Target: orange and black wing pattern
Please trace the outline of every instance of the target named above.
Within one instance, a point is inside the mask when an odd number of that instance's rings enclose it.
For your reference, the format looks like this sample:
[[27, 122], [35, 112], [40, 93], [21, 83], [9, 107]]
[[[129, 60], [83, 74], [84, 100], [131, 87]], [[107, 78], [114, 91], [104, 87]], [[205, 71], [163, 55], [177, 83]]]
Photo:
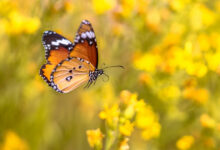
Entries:
[[58, 64], [62, 61], [66, 59], [69, 55], [70, 51], [73, 49], [73, 45], [72, 42], [71, 42], [62, 36], [53, 31], [45, 31], [42, 38], [42, 42], [45, 49], [46, 64], [43, 65], [40, 70], [40, 74], [46, 82], [50, 85], [50, 76], [53, 70], [56, 66]]
[[78, 57], [86, 60], [90, 62], [96, 69], [98, 66], [98, 52], [96, 40], [95, 34], [93, 29], [92, 26], [89, 21], [85, 20], [84, 19], [81, 23], [79, 28], [76, 34], [76, 36], [74, 42], [74, 47], [70, 54], [70, 57]]
[[45, 49], [46, 64], [43, 65], [40, 70], [40, 74], [47, 83], [55, 90], [61, 93], [65, 93], [69, 92], [73, 90], [82, 84], [90, 80], [90, 72], [94, 72], [97, 68], [98, 62], [98, 54], [96, 40], [93, 28], [89, 21], [83, 20], [80, 25], [75, 37], [74, 44], [62, 36], [52, 31], [44, 31], [42, 42]]

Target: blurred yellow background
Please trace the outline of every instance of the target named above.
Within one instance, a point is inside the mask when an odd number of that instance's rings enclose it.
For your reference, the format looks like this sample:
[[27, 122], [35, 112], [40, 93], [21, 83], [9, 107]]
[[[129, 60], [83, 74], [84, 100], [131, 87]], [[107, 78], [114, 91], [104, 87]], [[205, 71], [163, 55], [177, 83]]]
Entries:
[[[163, 0], [159, 1], [151, 0], [38, 0], [34, 1], [24, 0], [0, 0], [0, 150], [83, 150], [87, 149], [124, 150], [220, 150], [220, 7], [220, 0]], [[102, 77], [99, 78], [96, 84], [88, 89], [79, 88], [68, 94], [59, 94], [47, 85], [39, 75], [39, 69], [45, 62], [45, 53], [41, 41], [43, 32], [47, 30], [54, 30], [73, 42], [78, 27], [83, 19], [89, 20], [92, 24], [96, 35], [99, 53], [99, 68], [104, 65], [123, 65], [125, 69], [112, 69], [106, 70], [111, 79], [106, 83]]]

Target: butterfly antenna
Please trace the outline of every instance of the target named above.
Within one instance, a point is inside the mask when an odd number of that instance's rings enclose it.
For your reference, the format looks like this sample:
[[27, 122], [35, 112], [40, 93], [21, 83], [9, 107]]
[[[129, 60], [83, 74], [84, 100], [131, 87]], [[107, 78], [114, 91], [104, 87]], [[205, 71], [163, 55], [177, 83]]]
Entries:
[[124, 66], [120, 65], [117, 65], [113, 66], [108, 66], [102, 69], [113, 68], [120, 68], [125, 69]]

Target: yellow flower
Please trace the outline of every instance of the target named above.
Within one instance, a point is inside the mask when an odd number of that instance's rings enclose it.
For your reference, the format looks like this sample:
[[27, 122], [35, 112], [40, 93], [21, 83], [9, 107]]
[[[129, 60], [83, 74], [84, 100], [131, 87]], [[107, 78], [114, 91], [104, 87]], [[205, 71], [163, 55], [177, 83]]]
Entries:
[[119, 130], [122, 135], [126, 136], [130, 136], [133, 131], [134, 126], [133, 122], [132, 124], [129, 120], [126, 120], [124, 124], [119, 126]]
[[220, 1], [216, 1], [214, 6], [215, 6], [216, 9], [219, 13], [220, 11]]
[[11, 13], [10, 11], [9, 17], [9, 21], [8, 21], [6, 26], [5, 27], [6, 33], [15, 35], [18, 34], [26, 33], [28, 34], [32, 34], [38, 30], [40, 26], [40, 22], [39, 18], [33, 17], [34, 18], [28, 17], [27, 17], [23, 15], [16, 11], [12, 11]]
[[0, 150], [27, 150], [29, 149], [27, 143], [22, 139], [14, 132], [12, 131], [8, 131], [5, 136], [4, 142], [2, 146], [2, 149]]
[[215, 14], [203, 4], [199, 3], [200, 4], [197, 4], [192, 8], [190, 13], [191, 25], [193, 29], [198, 30], [203, 28], [204, 27], [209, 26], [213, 24], [215, 22], [216, 18]]
[[128, 90], [123, 90], [122, 92], [121, 90], [120, 96], [121, 100], [125, 103], [127, 103], [127, 100], [130, 98], [131, 94]]
[[138, 112], [137, 111], [136, 118], [136, 123], [137, 127], [141, 128], [145, 128], [149, 127], [155, 122], [159, 119], [158, 118], [154, 113], [152, 110], [151, 106], [147, 105], [145, 105], [145, 107], [139, 110], [142, 110]]
[[146, 127], [148, 128], [143, 129], [142, 133], [141, 134], [143, 139], [148, 140], [153, 138], [157, 138], [160, 134], [161, 126], [159, 123], [155, 122], [152, 124], [151, 125], [151, 126]]
[[64, 8], [68, 13], [72, 13], [74, 10], [74, 5], [70, 2], [72, 1], [68, 0], [64, 2]]
[[127, 105], [131, 104], [135, 104], [137, 101], [137, 94], [136, 93], [132, 93], [127, 90], [123, 90], [120, 94], [120, 98], [122, 102], [123, 103]]
[[159, 32], [160, 30], [161, 16], [159, 11], [157, 10], [159, 9], [154, 8], [153, 9], [149, 9], [149, 11], [147, 13], [146, 20], [146, 24], [151, 30], [155, 32]]
[[7, 26], [6, 27], [6, 32], [9, 34], [18, 34], [22, 33], [24, 28], [23, 27], [24, 23], [23, 25], [24, 19], [25, 19], [23, 15], [22, 15], [16, 11], [14, 11], [10, 13], [9, 16], [9, 21]]
[[98, 14], [103, 14], [108, 11], [112, 9], [116, 6], [116, 0], [92, 0], [93, 6], [94, 11]]
[[185, 89], [184, 88], [183, 95], [184, 98], [192, 100], [198, 103], [202, 104], [206, 103], [209, 97], [209, 93], [208, 90], [200, 88], [201, 89], [197, 89], [194, 87], [189, 87]]
[[177, 148], [181, 150], [185, 150], [190, 149], [194, 142], [194, 137], [192, 136], [184, 136], [182, 137], [178, 140], [176, 144]]
[[120, 97], [121, 101], [125, 108], [123, 112], [123, 117], [127, 118], [125, 119], [130, 119], [134, 116], [135, 112], [135, 106], [138, 100], [137, 99], [137, 94], [135, 93], [130, 93], [129, 91], [125, 90], [123, 90], [120, 95]]
[[210, 40], [209, 36], [203, 33], [203, 34], [198, 35], [198, 39], [199, 45], [201, 50], [205, 51], [209, 50], [211, 45], [210, 44], [209, 38]]
[[149, 1], [147, 0], [140, 0], [136, 1], [137, 3], [137, 9], [138, 13], [143, 14], [145, 15], [147, 11], [147, 7], [149, 3]]
[[189, 63], [186, 67], [186, 72], [190, 75], [194, 75], [198, 77], [204, 77], [208, 71], [207, 67], [204, 63], [200, 62], [193, 62]]
[[157, 115], [154, 113], [151, 107], [151, 106], [145, 104], [143, 100], [141, 100], [137, 102], [135, 107], [137, 112], [135, 120], [135, 125], [139, 128], [143, 130], [142, 133], [142, 138], [146, 140], [150, 140], [149, 139], [158, 137], [160, 135], [161, 125], [159, 124]]
[[151, 84], [152, 86], [153, 81], [152, 77], [150, 77], [152, 76], [147, 73], [141, 73], [139, 76], [140, 83], [141, 82], [145, 84], [150, 86]]
[[[186, 28], [184, 24], [181, 24], [177, 22], [173, 22], [170, 27], [171, 34], [172, 33], [175, 35], [182, 35], [186, 30]], [[175, 40], [177, 39], [172, 39]]]
[[170, 5], [173, 10], [178, 11], [179, 11], [183, 10], [186, 4], [185, 5], [186, 1], [187, 0], [171, 0]]
[[123, 113], [124, 117], [127, 119], [132, 119], [134, 117], [135, 113], [135, 105], [133, 104], [131, 104], [127, 106]]
[[128, 143], [129, 139], [127, 138], [124, 139], [124, 140], [120, 142], [119, 149], [120, 150], [129, 150], [129, 146]]
[[24, 27], [24, 32], [29, 34], [33, 34], [34, 33], [38, 30], [40, 26], [40, 22], [39, 18], [34, 17], [32, 18], [26, 18], [25, 23], [23, 29]]
[[121, 14], [123, 17], [127, 17], [131, 16], [132, 12], [133, 12], [136, 5], [136, 1], [134, 0], [121, 0], [121, 8], [122, 6]]
[[146, 108], [146, 104], [142, 98], [141, 100], [137, 101], [137, 103], [135, 105], [135, 110], [137, 113], [140, 112], [144, 112], [144, 111]]
[[150, 72], [154, 73], [156, 70], [159, 63], [161, 59], [159, 55], [157, 54], [156, 54], [147, 53], [139, 57], [134, 60], [134, 65], [137, 69], [144, 70], [148, 72]]
[[209, 41], [212, 47], [218, 50], [216, 51], [219, 51], [220, 49], [220, 34], [215, 32], [212, 32], [209, 38], [210, 38]]
[[99, 113], [99, 117], [102, 119], [106, 120], [109, 125], [112, 126], [113, 124], [113, 126], [117, 124], [119, 118], [120, 110], [121, 109], [119, 109], [117, 104], [116, 104], [111, 107], [110, 108], [105, 106], [105, 109]]
[[171, 100], [175, 99], [179, 99], [178, 98], [180, 95], [180, 90], [178, 86], [174, 85], [169, 85], [171, 86], [168, 86], [164, 88], [159, 92], [159, 96], [160, 96], [162, 100], [170, 100], [171, 98]]
[[92, 148], [96, 147], [100, 149], [102, 148], [102, 140], [104, 136], [100, 130], [99, 128], [95, 130], [88, 130], [86, 131], [89, 144]]
[[211, 52], [206, 54], [205, 57], [207, 61], [209, 69], [213, 71], [216, 71], [217, 73], [219, 66], [220, 68], [220, 52], [218, 51], [215, 53], [211, 53]]
[[209, 115], [205, 114], [204, 114], [200, 116], [200, 122], [203, 127], [207, 128], [211, 128], [215, 127], [216, 123], [214, 119], [212, 119]]

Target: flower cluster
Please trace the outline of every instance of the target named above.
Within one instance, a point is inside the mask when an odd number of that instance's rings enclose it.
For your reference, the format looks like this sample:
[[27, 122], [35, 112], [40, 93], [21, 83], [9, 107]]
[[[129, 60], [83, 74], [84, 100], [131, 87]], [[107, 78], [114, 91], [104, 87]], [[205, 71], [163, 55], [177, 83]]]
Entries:
[[[1, 128], [0, 149], [6, 150], [11, 149], [88, 149], [88, 146], [101, 150], [117, 149], [121, 150], [136, 149], [174, 149], [185, 150], [196, 149], [219, 150], [220, 137], [219, 139], [220, 127], [219, 115], [220, 99], [220, 32], [219, 28], [220, 12], [220, 0], [163, 0], [159, 1], [147, 0], [86, 0], [82, 1], [72, 0], [51, 0], [41, 1], [19, 0], [0, 0], [0, 86], [0, 112]], [[39, 75], [39, 70], [44, 60], [44, 49], [41, 43], [42, 33], [46, 30], [53, 30], [72, 41], [80, 22], [83, 18], [90, 21], [96, 34], [99, 57], [98, 69], [105, 68], [104, 62], [107, 66], [116, 65], [123, 65], [126, 69], [104, 69], [106, 74], [97, 79], [96, 85], [84, 90], [80, 87], [68, 94], [59, 95], [48, 87]], [[87, 131], [88, 143], [85, 137], [85, 129], [96, 129]], [[138, 94], [132, 93], [123, 89], [137, 92]], [[108, 80], [109, 75], [109, 82], [101, 82]]]
[[[6, 0], [2, 0], [0, 3], [0, 15], [4, 17], [0, 19], [0, 29], [1, 33], [5, 33], [9, 35], [17, 35], [25, 33], [28, 34], [32, 34], [36, 32], [39, 28], [41, 24], [40, 19], [37, 17], [28, 16], [20, 12], [19, 10], [13, 2]], [[10, 9], [7, 9], [8, 8]]]
[[26, 141], [25, 141], [19, 137], [16, 133], [12, 131], [8, 131], [5, 135], [4, 141], [2, 146], [1, 147], [0, 146], [1, 150], [27, 150], [29, 149], [27, 144]]
[[[220, 2], [215, 0], [210, 3], [208, 1], [176, 0], [165, 0], [158, 2], [147, 0], [120, 0], [113, 4], [100, 14], [111, 14], [114, 24], [112, 29], [114, 36], [132, 37], [125, 43], [129, 43], [128, 49], [131, 47], [132, 57], [131, 57], [133, 68], [137, 74], [137, 79], [133, 82], [140, 92], [146, 97], [152, 98], [157, 109], [159, 114], [165, 120], [162, 124], [157, 124], [158, 117], [151, 114], [151, 106], [146, 105], [148, 111], [138, 111], [133, 108], [135, 104], [130, 101], [125, 110], [119, 109], [121, 114], [125, 116], [131, 116], [135, 115], [136, 122], [123, 122], [128, 125], [127, 132], [131, 126], [142, 129], [141, 135], [146, 139], [153, 137], [157, 137], [162, 126], [165, 131], [169, 130], [170, 125], [176, 127], [180, 132], [170, 131], [170, 135], [181, 138], [176, 139], [176, 147], [179, 149], [189, 149], [195, 146], [198, 150], [205, 146], [207, 148], [216, 148], [218, 137], [213, 133], [218, 131], [218, 111], [220, 95], [219, 96], [220, 54], [220, 41], [219, 22]], [[179, 123], [192, 125], [189, 130], [179, 126]], [[167, 138], [166, 143], [168, 148], [172, 140]], [[127, 48], [123, 54], [128, 52]], [[200, 144], [193, 145], [197, 142]]]
[[[121, 150], [125, 150], [129, 149], [128, 141], [130, 137], [134, 131], [134, 129], [138, 129], [141, 131], [141, 135], [144, 140], [148, 140], [159, 137], [161, 128], [158, 117], [153, 110], [151, 106], [145, 103], [143, 99], [139, 100], [137, 98], [137, 94], [125, 90], [120, 93], [120, 102], [118, 105], [117, 103], [111, 106], [106, 106], [103, 111], [99, 112], [99, 117], [105, 122], [106, 128], [104, 133], [101, 134], [100, 129], [94, 130], [88, 130], [87, 133], [88, 139], [90, 146], [96, 149], [99, 149], [102, 147], [103, 139], [103, 134], [104, 134], [105, 144], [105, 149], [109, 149], [113, 147], [117, 147]], [[98, 148], [95, 147], [95, 145], [99, 145]]]

